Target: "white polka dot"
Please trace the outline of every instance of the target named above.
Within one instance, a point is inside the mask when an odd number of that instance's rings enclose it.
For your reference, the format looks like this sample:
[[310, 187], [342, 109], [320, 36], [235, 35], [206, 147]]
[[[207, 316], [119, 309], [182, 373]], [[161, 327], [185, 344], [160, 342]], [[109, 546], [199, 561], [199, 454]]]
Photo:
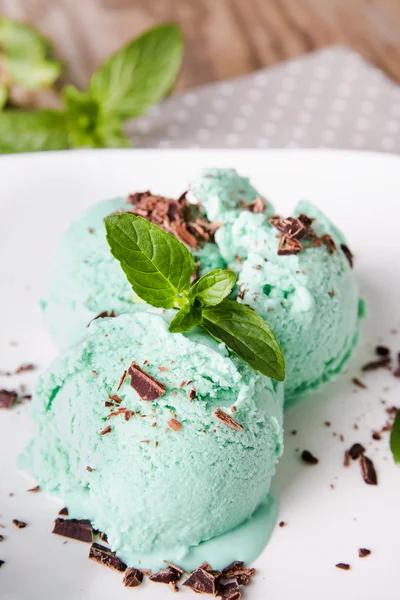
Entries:
[[197, 96], [195, 94], [191, 93], [188, 93], [183, 96], [183, 102], [188, 106], [193, 106], [197, 104], [198, 100]]
[[265, 138], [258, 138], [256, 141], [256, 146], [260, 148], [262, 148], [269, 147], [270, 145], [270, 140], [269, 140]]
[[367, 86], [365, 92], [368, 98], [374, 98], [378, 96], [380, 92], [379, 87], [374, 85]]
[[190, 113], [187, 110], [183, 109], [179, 109], [174, 115], [176, 120], [180, 122], [184, 122], [188, 121], [190, 117]]
[[309, 86], [309, 91], [312, 93], [321, 94], [324, 88], [324, 87], [323, 83], [318, 81], [313, 81]]
[[290, 140], [286, 145], [287, 148], [299, 148], [299, 143], [294, 140]]
[[321, 79], [325, 79], [328, 78], [330, 70], [324, 65], [321, 65], [317, 67], [314, 72], [316, 77]]
[[384, 150], [390, 151], [394, 149], [396, 145], [395, 140], [394, 140], [391, 138], [386, 137], [382, 139], [381, 146]]
[[309, 112], [305, 111], [301, 111], [298, 116], [298, 119], [301, 123], [306, 124], [311, 122], [312, 120], [312, 116]]
[[238, 134], [234, 133], [230, 133], [226, 138], [226, 141], [228, 145], [236, 145], [238, 144], [240, 140], [240, 136]]
[[359, 147], [365, 145], [365, 138], [363, 135], [359, 134], [354, 134], [351, 139], [352, 142], [354, 146]]
[[337, 115], [333, 114], [328, 116], [327, 121], [328, 125], [332, 127], [339, 127], [339, 126], [341, 122], [341, 118]]
[[274, 133], [276, 129], [276, 127], [275, 123], [269, 122], [265, 122], [267, 123], [264, 123], [262, 128], [263, 128], [264, 133], [267, 133], [265, 134], [270, 135]]
[[204, 116], [204, 122], [206, 126], [212, 127], [216, 126], [219, 120], [217, 116], [218, 115], [216, 115], [212, 113], [206, 113]]
[[346, 97], [350, 96], [352, 90], [351, 86], [347, 83], [341, 83], [337, 88], [337, 94], [340, 96]]
[[233, 93], [234, 88], [233, 87], [232, 83], [224, 83], [220, 85], [219, 90], [222, 95], [227, 96], [231, 96]]
[[260, 100], [262, 96], [262, 92], [259, 90], [254, 88], [249, 90], [248, 95], [251, 100], [256, 101]]
[[141, 118], [136, 121], [135, 125], [137, 130], [142, 133], [148, 133], [151, 129], [152, 127], [151, 122], [149, 119]]
[[289, 104], [290, 100], [290, 98], [288, 94], [284, 92], [281, 92], [277, 94], [275, 99], [277, 104], [281, 106], [286, 106]]
[[303, 70], [303, 65], [299, 62], [292, 62], [291, 64], [287, 65], [287, 69], [286, 67], [287, 73], [288, 73], [292, 75], [296, 75], [300, 74]]
[[272, 108], [269, 112], [270, 117], [271, 119], [276, 121], [281, 119], [283, 115], [283, 111], [281, 108], [275, 107], [277, 108]]
[[165, 139], [160, 139], [158, 143], [158, 147], [161, 148], [166, 148], [170, 147], [170, 141]]
[[336, 99], [332, 104], [332, 110], [334, 110], [336, 112], [341, 112], [345, 110], [346, 108], [346, 101], [345, 101], [341, 99]]
[[322, 139], [326, 142], [330, 143], [335, 141], [337, 136], [336, 137], [336, 132], [332, 130], [326, 130], [322, 132]]
[[356, 126], [360, 131], [364, 131], [370, 128], [370, 122], [367, 118], [363, 117], [359, 117], [356, 121]]
[[248, 104], [243, 104], [240, 109], [240, 111], [243, 115], [248, 116], [249, 116], [254, 112], [254, 108], [252, 105]]
[[293, 136], [295, 139], [299, 139], [303, 138], [305, 134], [305, 129], [302, 127], [298, 126], [294, 128], [293, 132]]
[[314, 97], [307, 97], [304, 102], [306, 107], [311, 109], [316, 107], [318, 104], [318, 99]]
[[168, 126], [167, 131], [168, 136], [173, 137], [177, 137], [179, 134], [181, 130], [180, 126], [176, 124], [172, 124]]
[[208, 141], [210, 138], [210, 132], [206, 129], [199, 129], [196, 134], [196, 137], [199, 141], [204, 142]]
[[226, 100], [221, 98], [215, 98], [213, 102], [213, 106], [215, 110], [221, 111], [225, 110], [225, 109], [227, 105]]
[[375, 106], [373, 102], [368, 101], [364, 101], [361, 105], [361, 112], [366, 115], [372, 114], [374, 112], [375, 108]]
[[246, 119], [238, 117], [233, 121], [233, 125], [236, 130], [238, 131], [242, 131], [246, 130], [247, 126], [248, 123]]
[[399, 132], [400, 126], [399, 122], [395, 121], [388, 121], [386, 125], [386, 130], [391, 134], [395, 134]]
[[259, 73], [257, 74], [256, 74], [253, 80], [256, 86], [257, 85], [259, 87], [265, 87], [268, 83], [269, 78], [267, 74], [263, 73]]
[[282, 87], [283, 89], [288, 91], [292, 91], [297, 88], [297, 83], [295, 79], [291, 77], [286, 77], [282, 82]]
[[343, 77], [346, 81], [351, 82], [355, 80], [353, 79], [356, 79], [358, 75], [358, 73], [357, 69], [351, 68], [347, 68], [343, 73]]

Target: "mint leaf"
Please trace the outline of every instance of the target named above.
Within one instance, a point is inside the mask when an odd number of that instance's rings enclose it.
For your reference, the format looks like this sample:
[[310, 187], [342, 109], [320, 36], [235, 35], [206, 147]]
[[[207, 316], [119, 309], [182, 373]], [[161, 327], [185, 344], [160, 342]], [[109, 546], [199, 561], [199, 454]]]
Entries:
[[55, 150], [68, 148], [68, 139], [65, 120], [63, 112], [47, 110], [30, 112], [31, 111], [7, 111], [0, 111], [0, 154], [19, 152], [29, 152], [47, 150]]
[[390, 448], [392, 452], [395, 463], [400, 463], [400, 412], [398, 412], [396, 416], [395, 420], [393, 424], [390, 439]]
[[201, 277], [191, 288], [189, 294], [189, 298], [194, 299], [198, 299], [203, 306], [211, 306], [219, 304], [221, 301], [229, 295], [236, 281], [236, 274], [232, 271], [228, 270], [216, 269]]
[[178, 296], [189, 289], [191, 275], [195, 269], [193, 257], [189, 250], [171, 234], [165, 232], [159, 227], [149, 222], [145, 219], [128, 213], [117, 215], [111, 215], [105, 219], [107, 239], [113, 255], [120, 263], [135, 293], [147, 303], [157, 307], [172, 308], [176, 303]]
[[188, 331], [194, 327], [201, 325], [202, 320], [201, 309], [192, 305], [188, 301], [179, 311], [171, 322], [169, 328], [169, 332], [176, 333]]
[[215, 338], [225, 343], [229, 348], [254, 369], [269, 377], [273, 378], [279, 381], [283, 381], [285, 377], [285, 363], [281, 348], [273, 332], [267, 323], [255, 312], [246, 306], [225, 298], [218, 306], [202, 308], [203, 325]]
[[93, 97], [100, 104], [102, 114], [117, 117], [122, 120], [142, 115], [150, 105], [158, 102], [167, 94], [175, 80], [181, 63], [183, 47], [182, 33], [179, 26], [171, 24], [158, 26], [150, 29], [108, 58], [92, 76], [89, 88]]

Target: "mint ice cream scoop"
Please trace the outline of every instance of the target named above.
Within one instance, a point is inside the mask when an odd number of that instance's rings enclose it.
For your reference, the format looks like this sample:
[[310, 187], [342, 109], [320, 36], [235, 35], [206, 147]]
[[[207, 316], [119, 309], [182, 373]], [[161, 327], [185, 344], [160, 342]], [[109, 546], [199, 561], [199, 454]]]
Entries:
[[[266, 499], [277, 461], [282, 451], [282, 386], [254, 371], [199, 329], [185, 335], [168, 333], [169, 311], [161, 315], [139, 312], [111, 318], [98, 319], [89, 326], [82, 341], [57, 359], [39, 380], [31, 409], [37, 432], [22, 458], [22, 465], [30, 470], [44, 489], [63, 498], [71, 517], [91, 519], [94, 527], [106, 533], [112, 549], [129, 565], [158, 569], [166, 559], [185, 566], [185, 557], [192, 547], [233, 530], [248, 519]], [[139, 383], [128, 376], [121, 378], [132, 362], [156, 381], [158, 390], [153, 401], [145, 400]]]

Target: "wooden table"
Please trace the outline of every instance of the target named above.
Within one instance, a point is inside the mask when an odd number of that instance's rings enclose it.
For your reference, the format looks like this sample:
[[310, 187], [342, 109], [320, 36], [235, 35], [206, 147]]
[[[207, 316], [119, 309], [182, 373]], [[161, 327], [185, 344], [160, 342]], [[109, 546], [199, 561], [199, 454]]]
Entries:
[[359, 52], [368, 60], [383, 70], [393, 79], [400, 82], [400, 0], [0, 0], [0, 15], [23, 19], [33, 23], [54, 42], [58, 54], [69, 66], [66, 78], [79, 86], [84, 86], [90, 74], [101, 60], [144, 29], [156, 23], [174, 21], [181, 24], [186, 38], [184, 65], [176, 88], [182, 90], [213, 81], [236, 77], [300, 54], [335, 44], [344, 44]]

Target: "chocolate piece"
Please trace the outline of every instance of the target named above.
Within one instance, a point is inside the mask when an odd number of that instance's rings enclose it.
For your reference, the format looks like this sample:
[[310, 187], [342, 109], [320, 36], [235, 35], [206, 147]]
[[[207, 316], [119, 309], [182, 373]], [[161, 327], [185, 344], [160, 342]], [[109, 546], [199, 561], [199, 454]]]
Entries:
[[22, 364], [21, 366], [16, 369], [15, 374], [19, 374], [23, 372], [35, 370], [33, 369], [35, 368], [33, 364]]
[[304, 226], [308, 229], [310, 228], [312, 224], [315, 219], [313, 218], [308, 217], [306, 214], [302, 213], [298, 216], [298, 220], [301, 221]]
[[184, 574], [186, 571], [177, 565], [164, 560], [165, 561], [162, 561], [170, 567], [182, 574]]
[[69, 514], [68, 508], [67, 507], [63, 507], [59, 512], [58, 514], [64, 516], [68, 516]]
[[210, 570], [211, 572], [212, 568], [211, 566], [208, 562], [204, 561], [198, 568], [206, 570]]
[[114, 318], [117, 316], [115, 312], [116, 311], [107, 312], [109, 311], [104, 311], [100, 313], [95, 317], [92, 320], [89, 324], [93, 321], [98, 319], [107, 318]]
[[262, 198], [258, 197], [257, 198], [247, 205], [246, 206], [245, 208], [254, 214], [259, 214], [264, 212], [266, 207], [266, 204]]
[[346, 450], [344, 454], [344, 463], [343, 463], [345, 467], [349, 467], [350, 465], [350, 455], [349, 451]]
[[179, 591], [179, 589], [175, 582], [170, 582], [168, 585], [171, 591], [175, 593]]
[[124, 574], [123, 583], [125, 587], [137, 587], [142, 584], [143, 578], [143, 573], [139, 570], [135, 568], [128, 568]]
[[385, 368], [390, 366], [391, 360], [389, 356], [388, 358], [384, 358], [366, 363], [362, 368], [362, 371], [365, 372], [376, 370], [380, 368]]
[[273, 217], [267, 220], [288, 239], [292, 239], [294, 238], [299, 239], [305, 234], [306, 228], [299, 218], [291, 217], [284, 218], [280, 217]]
[[0, 541], [1, 543], [4, 539], [4, 536], [2, 535], [0, 535]]
[[397, 356], [398, 361], [398, 365], [396, 369], [393, 374], [395, 377], [399, 377], [400, 379], [400, 351]]
[[17, 398], [17, 392], [15, 391], [3, 389], [1, 390], [0, 391], [0, 408], [2, 408], [11, 409], [13, 406]]
[[251, 580], [251, 579], [250, 575], [245, 572], [238, 574], [236, 578], [236, 581], [239, 586], [244, 586], [249, 584]]
[[359, 443], [354, 443], [349, 450], [349, 454], [352, 459], [356, 460], [365, 452], [365, 448]]
[[372, 438], [376, 441], [380, 441], [382, 438], [381, 434], [379, 432], [375, 431], [373, 431], [372, 436]]
[[384, 357], [388, 357], [390, 354], [390, 349], [385, 346], [379, 345], [375, 348], [375, 353], [379, 356]]
[[105, 407], [110, 407], [114, 406], [113, 402], [107, 401], [105, 401]]
[[363, 454], [362, 454], [360, 458], [361, 469], [363, 478], [366, 484], [371, 485], [376, 485], [378, 484], [376, 471], [372, 460]]
[[335, 242], [332, 237], [328, 234], [325, 234], [320, 237], [320, 241], [327, 246], [329, 253], [329, 254], [333, 254], [336, 250], [336, 246]]
[[279, 523], [279, 527], [282, 528], [286, 526], [287, 525], [286, 522], [282, 521]]
[[217, 408], [214, 412], [214, 416], [220, 421], [224, 424], [238, 431], [244, 430], [244, 427], [240, 424], [238, 423], [227, 414], [219, 408]]
[[119, 382], [117, 389], [117, 391], [119, 391], [123, 384], [126, 378], [127, 374], [127, 370], [124, 370], [124, 371]]
[[127, 567], [111, 550], [97, 543], [92, 543], [89, 553], [88, 557], [92, 560], [112, 569], [121, 572], [125, 571]]
[[104, 428], [100, 433], [101, 436], [102, 434], [102, 436], [111, 432], [112, 430], [111, 426], [108, 426]]
[[168, 422], [169, 427], [175, 431], [179, 431], [182, 427], [182, 425], [180, 422], [173, 418], [174, 419], [170, 419]]
[[196, 396], [197, 392], [195, 387], [193, 386], [189, 392], [189, 400], [192, 401], [196, 398]]
[[54, 527], [52, 533], [87, 543], [93, 543], [93, 530], [90, 521], [85, 519], [80, 520], [76, 519], [63, 519], [57, 518], [54, 523]]
[[148, 401], [152, 401], [157, 399], [165, 393], [165, 385], [156, 380], [145, 372], [133, 361], [127, 372], [131, 378], [131, 385], [142, 399]]
[[108, 398], [117, 404], [118, 404], [122, 403], [123, 399], [116, 395], [109, 395]]
[[284, 236], [280, 238], [278, 246], [277, 254], [282, 256], [286, 256], [296, 254], [302, 250], [302, 245], [296, 238], [290, 239]]
[[86, 469], [86, 471], [90, 472], [90, 473], [94, 471], [94, 469], [89, 466], [87, 466]]
[[18, 529], [22, 529], [26, 527], [27, 525], [28, 524], [24, 522], [16, 519], [13, 519], [12, 522]]
[[166, 568], [161, 570], [154, 574], [153, 574], [148, 578], [155, 583], [160, 583], [164, 584], [175, 583], [181, 578], [182, 574], [183, 573], [170, 566]]
[[350, 570], [350, 565], [346, 563], [337, 563], [335, 566], [340, 569], [345, 570]]
[[326, 427], [330, 427], [331, 426], [331, 422], [329, 421], [325, 421], [324, 424]]
[[304, 462], [311, 465], [315, 465], [318, 464], [319, 460], [314, 456], [308, 450], [304, 450], [301, 455], [301, 457], [303, 461]]
[[197, 593], [203, 594], [207, 594], [216, 595], [219, 585], [221, 578], [221, 573], [217, 571], [212, 571], [199, 568], [194, 571], [191, 574], [185, 581], [182, 586], [188, 587]]
[[234, 578], [237, 574], [239, 572], [243, 571], [244, 567], [244, 562], [242, 561], [233, 561], [233, 562], [223, 569], [222, 574], [224, 578], [230, 579]]
[[107, 534], [101, 531], [99, 533], [99, 539], [104, 542], [107, 543], [108, 543], [108, 539]]
[[359, 548], [358, 550], [358, 554], [360, 558], [363, 558], [371, 554], [371, 550], [364, 548]]
[[229, 583], [227, 584], [222, 584], [219, 586], [218, 595], [224, 600], [241, 600], [241, 593], [237, 583]]
[[96, 370], [92, 370], [92, 374], [96, 377], [98, 377], [98, 374]]
[[354, 258], [352, 253], [346, 244], [341, 244], [340, 247], [341, 249], [345, 255], [352, 269], [353, 267], [353, 262], [354, 262], [353, 258]]
[[4, 563], [5, 565], [5, 561], [4, 560], [0, 560], [0, 569]]
[[353, 384], [362, 389], [367, 389], [367, 387], [361, 380], [357, 378], [353, 378], [352, 381]]
[[328, 291], [328, 293], [330, 297], [334, 297], [335, 296], [335, 292], [332, 290], [333, 291]]
[[29, 492], [35, 493], [39, 491], [40, 490], [40, 486], [38, 485], [33, 488], [26, 490]]

